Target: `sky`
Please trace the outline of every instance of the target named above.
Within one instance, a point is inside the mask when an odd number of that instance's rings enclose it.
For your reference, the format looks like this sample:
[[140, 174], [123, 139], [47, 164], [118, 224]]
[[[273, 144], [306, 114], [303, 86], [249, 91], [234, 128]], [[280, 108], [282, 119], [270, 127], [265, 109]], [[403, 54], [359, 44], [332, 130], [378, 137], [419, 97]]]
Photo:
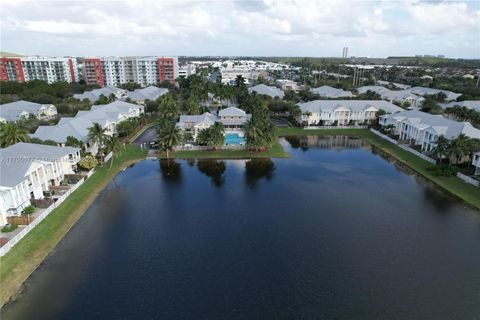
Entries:
[[182, 55], [193, 56], [342, 56], [342, 47], [349, 46], [349, 56], [380, 57], [425, 54], [442, 55], [455, 58], [480, 58], [480, 1], [418, 1], [292, 0], [239, 0], [203, 1], [163, 0], [86, 1], [0, 0], [0, 51], [4, 51], [29, 55], [64, 56]]

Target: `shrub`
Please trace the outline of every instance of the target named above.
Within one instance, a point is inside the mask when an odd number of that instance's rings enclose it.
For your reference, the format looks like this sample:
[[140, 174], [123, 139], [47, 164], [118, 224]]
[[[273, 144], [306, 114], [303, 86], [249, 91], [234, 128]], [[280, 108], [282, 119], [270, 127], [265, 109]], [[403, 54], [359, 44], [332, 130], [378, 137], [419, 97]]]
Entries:
[[35, 207], [31, 205], [30, 205], [26, 207], [22, 210], [22, 215], [29, 215], [33, 213], [35, 209]]
[[458, 170], [457, 168], [453, 167], [449, 167], [445, 165], [442, 165], [438, 166], [431, 166], [427, 168], [427, 171], [431, 173], [436, 176], [443, 176], [448, 177], [455, 176]]
[[94, 156], [90, 155], [87, 155], [81, 159], [79, 163], [79, 166], [84, 169], [86, 170], [90, 170], [94, 168], [98, 165], [98, 161]]
[[6, 233], [14, 231], [18, 226], [15, 224], [8, 224], [4, 226], [1, 230], [1, 232], [2, 232]]

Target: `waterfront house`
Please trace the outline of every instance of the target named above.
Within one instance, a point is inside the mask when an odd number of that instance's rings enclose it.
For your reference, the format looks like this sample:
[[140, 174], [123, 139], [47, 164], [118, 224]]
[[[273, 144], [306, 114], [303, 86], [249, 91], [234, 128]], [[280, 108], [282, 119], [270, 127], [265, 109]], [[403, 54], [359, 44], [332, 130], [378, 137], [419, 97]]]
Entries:
[[118, 100], [123, 98], [127, 96], [127, 90], [122, 89], [112, 86], [106, 86], [99, 89], [96, 89], [79, 94], [74, 94], [73, 97], [81, 101], [85, 99], [89, 100], [92, 103], [96, 102], [100, 97], [102, 95], [108, 98], [113, 94], [114, 98]]
[[216, 122], [221, 122], [224, 126], [226, 134], [233, 133], [237, 133], [243, 136], [243, 129], [245, 124], [251, 117], [251, 115], [240, 109], [235, 107], [229, 107], [219, 111], [217, 116], [207, 112], [201, 115], [181, 115], [177, 125], [177, 127], [184, 131], [192, 134], [195, 140], [200, 131], [208, 128]]
[[382, 127], [393, 126], [393, 133], [399, 136], [399, 140], [406, 140], [415, 145], [419, 145], [423, 151], [432, 151], [436, 146], [436, 140], [441, 135], [448, 139], [453, 139], [462, 133], [471, 138], [480, 139], [480, 130], [475, 128], [468, 122], [460, 122], [447, 119], [439, 115], [434, 115], [424, 112], [411, 110], [393, 114], [380, 116], [379, 123]]
[[44, 199], [44, 192], [48, 191], [50, 186], [58, 186], [64, 179], [66, 174], [73, 174], [77, 164], [80, 160], [80, 149], [71, 147], [60, 147], [22, 142], [0, 150], [0, 226], [6, 223], [6, 217], [14, 215], [20, 215], [23, 209], [31, 204], [30, 199]]
[[258, 84], [258, 85], [248, 88], [248, 92], [251, 94], [254, 92], [260, 95], [266, 95], [275, 98], [275, 97], [282, 98], [284, 97], [284, 91], [273, 86], [268, 86], [264, 84]]
[[0, 122], [4, 123], [9, 122], [14, 122], [32, 117], [42, 120], [46, 120], [54, 118], [57, 116], [57, 111], [56, 107], [52, 104], [42, 104], [21, 100], [17, 101], [0, 105]]
[[104, 105], [95, 105], [88, 111], [79, 111], [75, 117], [67, 117], [61, 118], [57, 125], [51, 126], [41, 126], [30, 136], [44, 140], [51, 140], [57, 142], [60, 146], [64, 146], [69, 135], [85, 143], [85, 151], [96, 154], [99, 146], [97, 146], [88, 141], [88, 130], [95, 123], [100, 124], [105, 130], [105, 134], [109, 136], [115, 136], [117, 133], [116, 126], [123, 121], [132, 118], [138, 117], [144, 113], [144, 106], [117, 100], [111, 103]]
[[304, 125], [311, 126], [324, 125], [328, 126], [335, 125], [342, 126], [372, 124], [377, 118], [377, 112], [383, 110], [388, 113], [401, 112], [403, 109], [389, 102], [381, 100], [317, 100], [298, 104], [298, 105], [303, 114], [297, 117], [297, 121]]
[[330, 86], [325, 85], [320, 87], [310, 89], [310, 92], [314, 94], [321, 96], [319, 97], [332, 98], [338, 98], [353, 97], [353, 95], [351, 91], [346, 91], [342, 89], [335, 88]]

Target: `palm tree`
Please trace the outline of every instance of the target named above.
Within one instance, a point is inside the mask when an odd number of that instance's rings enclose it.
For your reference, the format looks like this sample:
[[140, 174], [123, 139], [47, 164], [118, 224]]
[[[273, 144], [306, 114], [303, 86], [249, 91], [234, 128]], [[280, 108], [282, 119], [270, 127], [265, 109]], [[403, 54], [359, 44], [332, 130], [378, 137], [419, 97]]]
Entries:
[[5, 124], [2, 124], [0, 128], [0, 143], [2, 147], [7, 147], [11, 145], [15, 144], [19, 142], [27, 142], [30, 140], [27, 131], [20, 128], [14, 123], [9, 123]]
[[461, 134], [451, 141], [449, 150], [447, 151], [451, 164], [454, 160], [455, 162], [456, 163], [460, 163], [465, 156], [469, 154], [469, 140], [471, 139], [464, 134]]
[[112, 137], [107, 137], [104, 141], [104, 142], [107, 152], [112, 152], [112, 155], [110, 163], [110, 170], [113, 164], [113, 158], [114, 156], [117, 157], [123, 146], [123, 145], [118, 138], [111, 136]]
[[263, 139], [263, 134], [262, 129], [259, 122], [254, 120], [254, 118], [251, 118], [245, 125], [244, 129], [247, 147], [254, 149], [258, 149], [262, 148], [265, 144], [265, 142]]
[[88, 128], [88, 133], [87, 135], [88, 139], [93, 143], [91, 144], [96, 144], [100, 146], [102, 145], [106, 137], [105, 133], [106, 129], [101, 127], [102, 126], [98, 123], [94, 123], [92, 126]]
[[182, 140], [182, 135], [180, 129], [173, 123], [169, 123], [159, 130], [158, 142], [161, 149], [166, 152], [168, 160], [169, 158], [169, 151], [173, 150], [175, 146], [180, 144]]
[[436, 140], [436, 146], [434, 150], [434, 152], [435, 156], [439, 159], [440, 163], [441, 163], [443, 159], [447, 154], [450, 147], [450, 141], [442, 135], [440, 135]]

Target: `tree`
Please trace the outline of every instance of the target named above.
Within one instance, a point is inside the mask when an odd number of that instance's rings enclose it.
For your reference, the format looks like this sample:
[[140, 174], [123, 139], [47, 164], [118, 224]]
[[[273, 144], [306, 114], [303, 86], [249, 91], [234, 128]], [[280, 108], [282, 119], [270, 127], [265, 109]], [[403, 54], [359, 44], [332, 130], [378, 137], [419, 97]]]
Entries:
[[450, 141], [442, 135], [441, 135], [437, 138], [436, 142], [436, 146], [434, 150], [433, 150], [435, 155], [440, 162], [441, 163], [443, 158], [446, 156], [450, 147]]
[[159, 128], [158, 135], [158, 142], [161, 150], [165, 151], [167, 155], [167, 160], [169, 157], [169, 151], [173, 150], [173, 148], [181, 143], [182, 139], [182, 135], [179, 128], [174, 123], [170, 122], [165, 124], [164, 126]]
[[197, 144], [204, 145], [215, 148], [220, 147], [224, 145], [224, 128], [223, 124], [219, 122], [215, 122], [213, 125], [208, 128], [202, 130], [198, 133], [197, 138]]
[[2, 147], [7, 147], [11, 145], [15, 144], [19, 142], [27, 142], [30, 140], [27, 131], [21, 129], [14, 123], [8, 123], [4, 124], [0, 124], [0, 143]]
[[246, 143], [247, 147], [252, 149], [257, 150], [265, 149], [271, 146], [275, 141], [275, 128], [269, 117], [263, 111], [258, 111], [257, 113], [252, 115], [252, 117], [246, 124], [244, 129], [245, 133]]
[[72, 136], [67, 136], [65, 145], [67, 146], [74, 147], [82, 148], [83, 146], [83, 142]]
[[184, 107], [184, 112], [185, 110], [186, 114], [193, 115], [197, 115], [201, 113], [201, 110], [199, 106], [198, 102], [195, 97], [191, 97], [186, 100]]
[[113, 164], [113, 158], [118, 156], [118, 154], [122, 149], [123, 145], [118, 138], [111, 136], [112, 137], [107, 137], [105, 140], [105, 146], [107, 153], [112, 152], [112, 156], [110, 160], [110, 170]]
[[106, 135], [105, 133], [106, 129], [101, 127], [102, 126], [98, 123], [94, 123], [93, 126], [88, 128], [88, 132], [87, 136], [90, 141], [94, 144], [96, 144], [100, 146], [102, 145], [105, 139]]
[[102, 94], [100, 95], [98, 100], [93, 103], [96, 105], [104, 105], [110, 103], [109, 98], [108, 98], [104, 95]]

